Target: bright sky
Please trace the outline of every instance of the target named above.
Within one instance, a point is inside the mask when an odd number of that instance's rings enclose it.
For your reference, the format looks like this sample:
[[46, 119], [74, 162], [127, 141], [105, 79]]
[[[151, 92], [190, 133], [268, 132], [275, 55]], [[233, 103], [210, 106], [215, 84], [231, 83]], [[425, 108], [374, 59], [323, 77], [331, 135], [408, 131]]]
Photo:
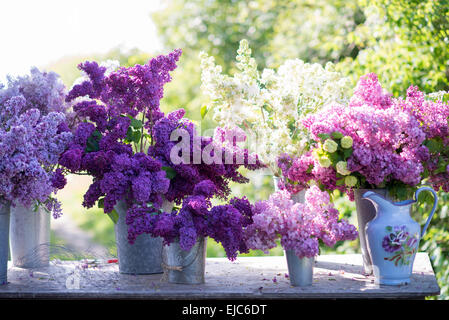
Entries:
[[42, 67], [66, 55], [71, 55], [95, 53], [104, 53], [120, 44], [126, 49], [135, 47], [151, 52], [160, 49], [160, 43], [157, 38], [156, 29], [151, 20], [150, 13], [161, 8], [162, 0], [0, 0], [0, 81], [4, 82], [6, 74], [21, 74], [28, 73], [31, 66]]

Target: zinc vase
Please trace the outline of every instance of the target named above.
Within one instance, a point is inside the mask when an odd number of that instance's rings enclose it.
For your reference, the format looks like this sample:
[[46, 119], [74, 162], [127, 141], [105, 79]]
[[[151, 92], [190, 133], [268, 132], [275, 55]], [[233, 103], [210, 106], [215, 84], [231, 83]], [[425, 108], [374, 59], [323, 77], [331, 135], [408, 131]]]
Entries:
[[207, 238], [203, 237], [199, 237], [193, 247], [188, 251], [183, 250], [180, 246], [179, 240], [173, 242], [169, 245], [164, 246], [163, 257], [164, 276], [169, 283], [184, 284], [201, 284], [205, 282], [205, 269], [207, 244]]
[[9, 253], [9, 235], [10, 213], [10, 202], [5, 203], [0, 201], [0, 285], [4, 285], [7, 284], [8, 257]]
[[[126, 215], [128, 207], [125, 201], [120, 201], [115, 205], [115, 210], [118, 214], [118, 219], [114, 227], [115, 231], [118, 259], [120, 273], [127, 274], [134, 274], [138, 275], [143, 274], [157, 274], [163, 272], [162, 265], [162, 255], [163, 239], [160, 237], [153, 237], [148, 234], [140, 234], [132, 245], [128, 240], [128, 226], [126, 223]], [[173, 204], [167, 201], [163, 205], [163, 211], [171, 211]]]
[[310, 258], [306, 257], [300, 259], [293, 250], [283, 250], [287, 260], [289, 279], [292, 286], [297, 287], [304, 287], [311, 286], [313, 281], [313, 272], [315, 261], [315, 257]]
[[358, 230], [363, 262], [363, 268], [365, 274], [373, 274], [372, 260], [368, 250], [366, 237], [365, 230], [367, 223], [373, 219], [376, 214], [376, 210], [372, 202], [367, 199], [363, 199], [363, 194], [369, 191], [372, 191], [386, 198], [388, 197], [388, 193], [387, 189], [355, 189], [354, 194], [358, 225]]
[[40, 207], [35, 212], [33, 209], [24, 207], [23, 205], [18, 204], [11, 208], [10, 227], [10, 239], [11, 255], [13, 266], [24, 268], [37, 268], [49, 266], [50, 246], [50, 224], [51, 214]]
[[[363, 194], [363, 198], [371, 201], [376, 209], [376, 215], [374, 219], [369, 222], [366, 227], [367, 244], [370, 255], [372, 259], [374, 276], [377, 284], [386, 285], [400, 285], [410, 283], [410, 279], [412, 274], [414, 260], [420, 241], [424, 235], [429, 224], [435, 212], [438, 200], [435, 191], [429, 187], [421, 187], [415, 193], [414, 199], [397, 202], [393, 202], [385, 198], [374, 192], [370, 191]], [[434, 202], [432, 210], [422, 231], [419, 224], [410, 217], [410, 209], [413, 204], [417, 202], [419, 193], [423, 191], [428, 191], [432, 193], [434, 197]]]
[[[289, 275], [289, 279], [292, 286], [306, 287], [312, 285], [313, 279], [313, 270], [315, 262], [315, 257], [310, 258], [304, 257], [305, 258], [300, 258], [295, 254], [294, 250], [285, 249], [284, 254], [286, 258]], [[305, 203], [305, 196], [306, 190], [304, 189], [297, 193], [291, 195], [291, 199], [296, 203]], [[279, 178], [273, 176], [275, 191], [279, 191], [278, 184]]]

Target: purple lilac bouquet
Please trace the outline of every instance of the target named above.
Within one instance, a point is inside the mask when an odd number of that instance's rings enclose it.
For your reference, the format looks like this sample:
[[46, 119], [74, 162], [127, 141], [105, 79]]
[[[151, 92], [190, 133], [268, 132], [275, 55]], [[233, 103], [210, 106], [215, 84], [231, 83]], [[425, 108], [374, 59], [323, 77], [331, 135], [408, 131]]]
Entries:
[[[78, 66], [88, 76], [86, 80], [74, 86], [67, 96], [67, 101], [74, 101], [74, 110], [81, 121], [75, 131], [71, 144], [60, 158], [59, 163], [73, 173], [87, 173], [93, 177], [93, 182], [84, 196], [83, 206], [90, 208], [97, 202], [115, 221], [117, 213], [113, 210], [118, 201], [125, 201], [127, 205], [126, 222], [128, 226], [128, 241], [133, 244], [137, 236], [144, 233], [163, 237], [167, 245], [178, 238], [185, 251], [192, 247], [198, 237], [210, 236], [222, 243], [231, 259], [235, 258], [238, 250], [246, 250], [242, 237], [242, 230], [251, 220], [246, 215], [246, 199], [233, 199], [229, 204], [213, 207], [210, 201], [215, 195], [225, 201], [230, 193], [229, 182], [243, 183], [249, 181], [237, 171], [242, 165], [252, 170], [262, 166], [259, 161], [246, 150], [238, 148], [236, 139], [225, 145], [227, 135], [224, 130], [218, 129], [215, 138], [198, 136], [193, 122], [183, 118], [185, 112], [181, 109], [166, 115], [158, 107], [163, 94], [163, 85], [171, 80], [169, 72], [174, 70], [181, 53], [179, 49], [167, 55], [162, 55], [150, 60], [146, 65], [138, 65], [128, 68], [122, 67], [106, 75], [106, 69], [95, 62], [86, 62]], [[179, 205], [171, 212], [164, 212], [162, 208], [165, 200]], [[227, 161], [229, 154], [232, 159], [241, 157], [243, 162]], [[209, 162], [202, 161], [204, 155], [215, 161]]]
[[425, 169], [425, 164], [429, 159], [429, 150], [425, 144], [426, 130], [420, 119], [407, 108], [401, 99], [395, 99], [383, 90], [375, 74], [371, 73], [361, 77], [347, 106], [336, 104], [329, 105], [323, 110], [304, 119], [303, 124], [311, 135], [310, 150], [302, 156], [294, 159], [284, 155], [278, 159], [284, 175], [284, 185], [291, 190], [303, 189], [311, 180], [317, 182], [323, 190], [333, 190], [338, 189], [347, 193], [352, 199], [354, 188], [387, 188], [399, 198], [405, 196], [407, 189], [421, 183]]
[[247, 246], [251, 249], [257, 249], [265, 251], [276, 247], [278, 238], [285, 250], [294, 250], [297, 256], [301, 258], [307, 257], [311, 258], [319, 254], [320, 240], [327, 246], [332, 247], [339, 241], [356, 239], [358, 235], [356, 228], [345, 220], [338, 220], [338, 211], [333, 207], [328, 193], [320, 191], [317, 186], [313, 186], [306, 191], [306, 203], [294, 203], [288, 190], [281, 190], [271, 195], [269, 200], [256, 202], [253, 208], [252, 223], [246, 229], [244, 234]]
[[150, 60], [146, 65], [137, 65], [131, 68], [120, 68], [106, 75], [107, 68], [99, 65], [95, 62], [85, 62], [77, 66], [88, 76], [86, 80], [73, 86], [65, 100], [74, 102], [73, 110], [80, 121], [74, 132], [74, 136], [69, 146], [59, 159], [59, 163], [72, 173], [84, 173], [93, 176], [93, 182], [84, 196], [83, 206], [90, 208], [98, 201], [98, 205], [115, 220], [114, 206], [121, 200], [126, 201], [130, 212], [139, 206], [146, 206], [151, 202], [153, 211], [159, 211], [163, 202], [162, 195], [167, 192], [170, 182], [162, 167], [162, 163], [146, 153], [148, 140], [152, 140], [151, 132], [156, 122], [165, 116], [159, 109], [159, 102], [163, 95], [163, 85], [171, 80], [169, 72], [176, 68], [176, 62], [181, 54], [181, 50], [176, 50], [166, 56], [162, 55]]
[[65, 88], [57, 74], [42, 72], [35, 68], [31, 68], [31, 75], [16, 78], [8, 77], [8, 84], [6, 88], [0, 83], [0, 201], [11, 202], [13, 206], [19, 203], [27, 207], [35, 205], [42, 205], [57, 218], [62, 214], [60, 204], [52, 194], [65, 186], [65, 179], [61, 169], [57, 167], [59, 157], [65, 150], [72, 137], [69, 127], [73, 119], [69, 105], [64, 102]]

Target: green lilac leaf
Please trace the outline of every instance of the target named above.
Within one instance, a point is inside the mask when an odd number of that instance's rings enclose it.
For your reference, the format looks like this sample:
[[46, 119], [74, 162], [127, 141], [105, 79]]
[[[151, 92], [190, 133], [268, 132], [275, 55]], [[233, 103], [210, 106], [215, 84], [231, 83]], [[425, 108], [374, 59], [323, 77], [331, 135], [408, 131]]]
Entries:
[[113, 222], [115, 225], [118, 221], [119, 217], [118, 213], [114, 210], [113, 210], [109, 213], [106, 214], [109, 216], [109, 217]]
[[340, 139], [344, 137], [345, 136], [341, 133], [337, 131], [336, 131], [332, 133], [332, 137], [335, 139]]
[[144, 126], [143, 125], [142, 121], [134, 118], [132, 118], [131, 121], [130, 125], [135, 129], [140, 129]]
[[175, 177], [177, 173], [176, 172], [173, 168], [165, 166], [164, 165], [161, 169], [165, 171], [166, 173], [166, 177], [171, 180]]
[[202, 106], [200, 111], [201, 115], [201, 119], [204, 119], [208, 111], [208, 107], [205, 105], [203, 106]]

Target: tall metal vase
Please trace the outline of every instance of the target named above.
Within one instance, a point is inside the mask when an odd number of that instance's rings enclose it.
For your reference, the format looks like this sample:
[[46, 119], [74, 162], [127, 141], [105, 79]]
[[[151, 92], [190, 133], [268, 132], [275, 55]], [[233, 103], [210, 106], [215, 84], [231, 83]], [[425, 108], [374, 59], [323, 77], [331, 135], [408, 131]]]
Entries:
[[[128, 226], [126, 223], [126, 215], [128, 207], [124, 201], [119, 201], [115, 207], [115, 209], [119, 216], [118, 220], [114, 227], [116, 238], [117, 251], [119, 263], [119, 272], [125, 274], [155, 274], [163, 272], [162, 265], [162, 255], [163, 239], [159, 237], [153, 237], [148, 234], [143, 234], [139, 235], [134, 243], [130, 244], [128, 240]], [[163, 207], [164, 211], [171, 211], [174, 203], [164, 202]]]
[[284, 253], [286, 257], [287, 261], [290, 282], [292, 286], [306, 287], [312, 285], [313, 279], [313, 270], [315, 261], [315, 257], [310, 258], [306, 257], [300, 259], [293, 250], [285, 250]]
[[388, 191], [385, 189], [355, 189], [354, 192], [354, 199], [356, 207], [357, 216], [358, 224], [358, 230], [363, 261], [363, 266], [365, 274], [372, 274], [373, 272], [372, 259], [369, 252], [367, 244], [366, 229], [367, 223], [371, 221], [376, 215], [376, 210], [372, 202], [366, 199], [363, 199], [363, 194], [369, 191], [372, 191], [388, 199]]
[[[315, 257], [309, 258], [305, 257], [300, 259], [293, 250], [284, 249], [284, 254], [286, 258], [289, 275], [290, 282], [292, 286], [306, 287], [312, 285], [313, 279], [313, 272], [315, 261]], [[305, 195], [306, 191], [305, 189], [295, 194], [291, 194], [291, 199], [296, 203], [305, 203]], [[279, 191], [278, 184], [278, 178], [274, 177], [274, 181], [275, 191]]]
[[186, 284], [201, 284], [205, 282], [205, 266], [207, 245], [206, 247], [207, 238], [203, 237], [199, 237], [194, 246], [188, 251], [183, 250], [180, 246], [179, 240], [175, 241], [168, 246], [164, 246], [163, 255], [163, 262], [165, 277], [169, 283]]
[[10, 203], [2, 203], [0, 200], [0, 285], [7, 284], [8, 254], [9, 256], [9, 234], [10, 212]]
[[18, 204], [11, 208], [10, 235], [11, 257], [14, 266], [24, 268], [37, 268], [44, 267], [49, 265], [50, 247], [50, 225], [51, 217], [50, 213], [40, 207], [35, 211], [22, 205]]

